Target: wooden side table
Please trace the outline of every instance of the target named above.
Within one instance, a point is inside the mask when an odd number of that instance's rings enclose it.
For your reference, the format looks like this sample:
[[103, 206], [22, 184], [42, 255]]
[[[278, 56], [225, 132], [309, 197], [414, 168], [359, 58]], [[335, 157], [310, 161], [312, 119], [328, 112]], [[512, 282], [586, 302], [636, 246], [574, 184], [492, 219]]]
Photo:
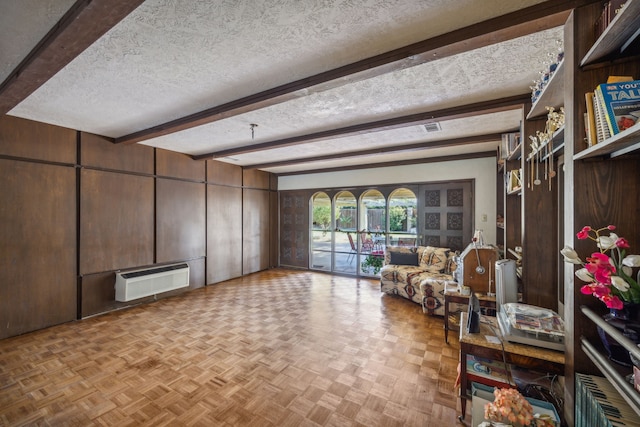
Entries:
[[[444, 331], [445, 343], [448, 343], [448, 332], [451, 328], [449, 322], [449, 303], [455, 303], [464, 304], [468, 305], [469, 299], [469, 295], [463, 295], [456, 291], [444, 292]], [[495, 310], [496, 308], [496, 300], [495, 296], [488, 296], [485, 294], [476, 294], [479, 300], [480, 307], [489, 308]]]
[[[508, 342], [502, 337], [495, 317], [481, 316], [480, 333], [473, 334], [467, 333], [464, 327], [460, 327], [460, 392], [461, 412], [460, 421], [464, 420], [466, 413], [466, 402], [469, 397], [468, 389], [472, 380], [485, 383], [482, 379], [467, 372], [467, 355], [471, 355], [497, 361], [502, 361], [506, 364], [517, 366], [535, 371], [564, 376], [565, 355], [563, 352], [522, 344]], [[501, 340], [497, 343], [488, 341], [486, 336], [496, 336]], [[467, 313], [462, 313], [461, 318], [463, 322]]]

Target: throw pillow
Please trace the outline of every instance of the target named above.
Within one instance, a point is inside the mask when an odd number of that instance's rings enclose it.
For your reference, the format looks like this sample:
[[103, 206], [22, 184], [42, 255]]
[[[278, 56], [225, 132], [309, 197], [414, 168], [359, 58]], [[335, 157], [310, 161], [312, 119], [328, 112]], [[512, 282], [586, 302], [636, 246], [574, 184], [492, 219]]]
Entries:
[[442, 273], [445, 269], [450, 249], [446, 248], [426, 247], [422, 253], [422, 256], [419, 263], [420, 266], [427, 271], [433, 273]]
[[401, 265], [408, 265], [417, 266], [419, 265], [418, 260], [418, 255], [419, 254], [415, 253], [390, 252], [390, 264]]
[[391, 264], [391, 253], [397, 252], [398, 253], [416, 253], [416, 248], [405, 247], [397, 246], [386, 246], [384, 252], [384, 264], [387, 265]]

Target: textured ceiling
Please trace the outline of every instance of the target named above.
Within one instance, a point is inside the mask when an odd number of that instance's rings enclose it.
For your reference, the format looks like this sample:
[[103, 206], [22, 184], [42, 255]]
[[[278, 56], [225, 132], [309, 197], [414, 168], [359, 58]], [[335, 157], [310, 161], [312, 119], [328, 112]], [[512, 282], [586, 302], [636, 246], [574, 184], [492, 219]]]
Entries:
[[[189, 115], [360, 61], [543, 2], [503, 0], [482, 1], [462, 0], [263, 0], [225, 1], [147, 0], [7, 113], [118, 139]], [[197, 156], [352, 126], [525, 94], [551, 57], [556, 55], [563, 28], [556, 27], [427, 62], [409, 57], [400, 67], [370, 76], [341, 77], [327, 86], [296, 90], [289, 99], [222, 118], [207, 124], [143, 140], [139, 143]], [[244, 166], [421, 143], [425, 148], [349, 157], [260, 168], [279, 174], [323, 168], [346, 167], [433, 157], [443, 157], [495, 151], [499, 141], [428, 149], [429, 142], [512, 131], [518, 127], [523, 114], [520, 108], [472, 117], [440, 121], [441, 131], [428, 133], [423, 126], [412, 123], [407, 126], [311, 140], [281, 147], [221, 156], [220, 160]], [[5, 77], [70, 6], [71, 1], [5, 0], [0, 5], [1, 77]]]

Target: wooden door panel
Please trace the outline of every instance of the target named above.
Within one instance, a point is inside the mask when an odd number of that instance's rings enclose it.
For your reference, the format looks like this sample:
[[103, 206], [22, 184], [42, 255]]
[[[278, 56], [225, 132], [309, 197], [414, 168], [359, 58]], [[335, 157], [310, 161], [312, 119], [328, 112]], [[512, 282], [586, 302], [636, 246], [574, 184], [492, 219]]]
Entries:
[[419, 214], [420, 240], [423, 246], [447, 247], [453, 250], [462, 251], [472, 239], [472, 225], [473, 187], [471, 181], [455, 181], [457, 182], [425, 184], [419, 187], [418, 204]]

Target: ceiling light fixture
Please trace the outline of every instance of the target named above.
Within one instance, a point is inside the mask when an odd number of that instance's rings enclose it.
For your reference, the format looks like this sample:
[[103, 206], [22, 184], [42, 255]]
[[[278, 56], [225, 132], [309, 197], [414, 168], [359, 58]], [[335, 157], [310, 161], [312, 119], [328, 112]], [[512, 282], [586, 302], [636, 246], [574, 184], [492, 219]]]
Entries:
[[255, 135], [255, 128], [259, 125], [255, 124], [250, 124], [251, 134], [252, 141], [254, 139]]

